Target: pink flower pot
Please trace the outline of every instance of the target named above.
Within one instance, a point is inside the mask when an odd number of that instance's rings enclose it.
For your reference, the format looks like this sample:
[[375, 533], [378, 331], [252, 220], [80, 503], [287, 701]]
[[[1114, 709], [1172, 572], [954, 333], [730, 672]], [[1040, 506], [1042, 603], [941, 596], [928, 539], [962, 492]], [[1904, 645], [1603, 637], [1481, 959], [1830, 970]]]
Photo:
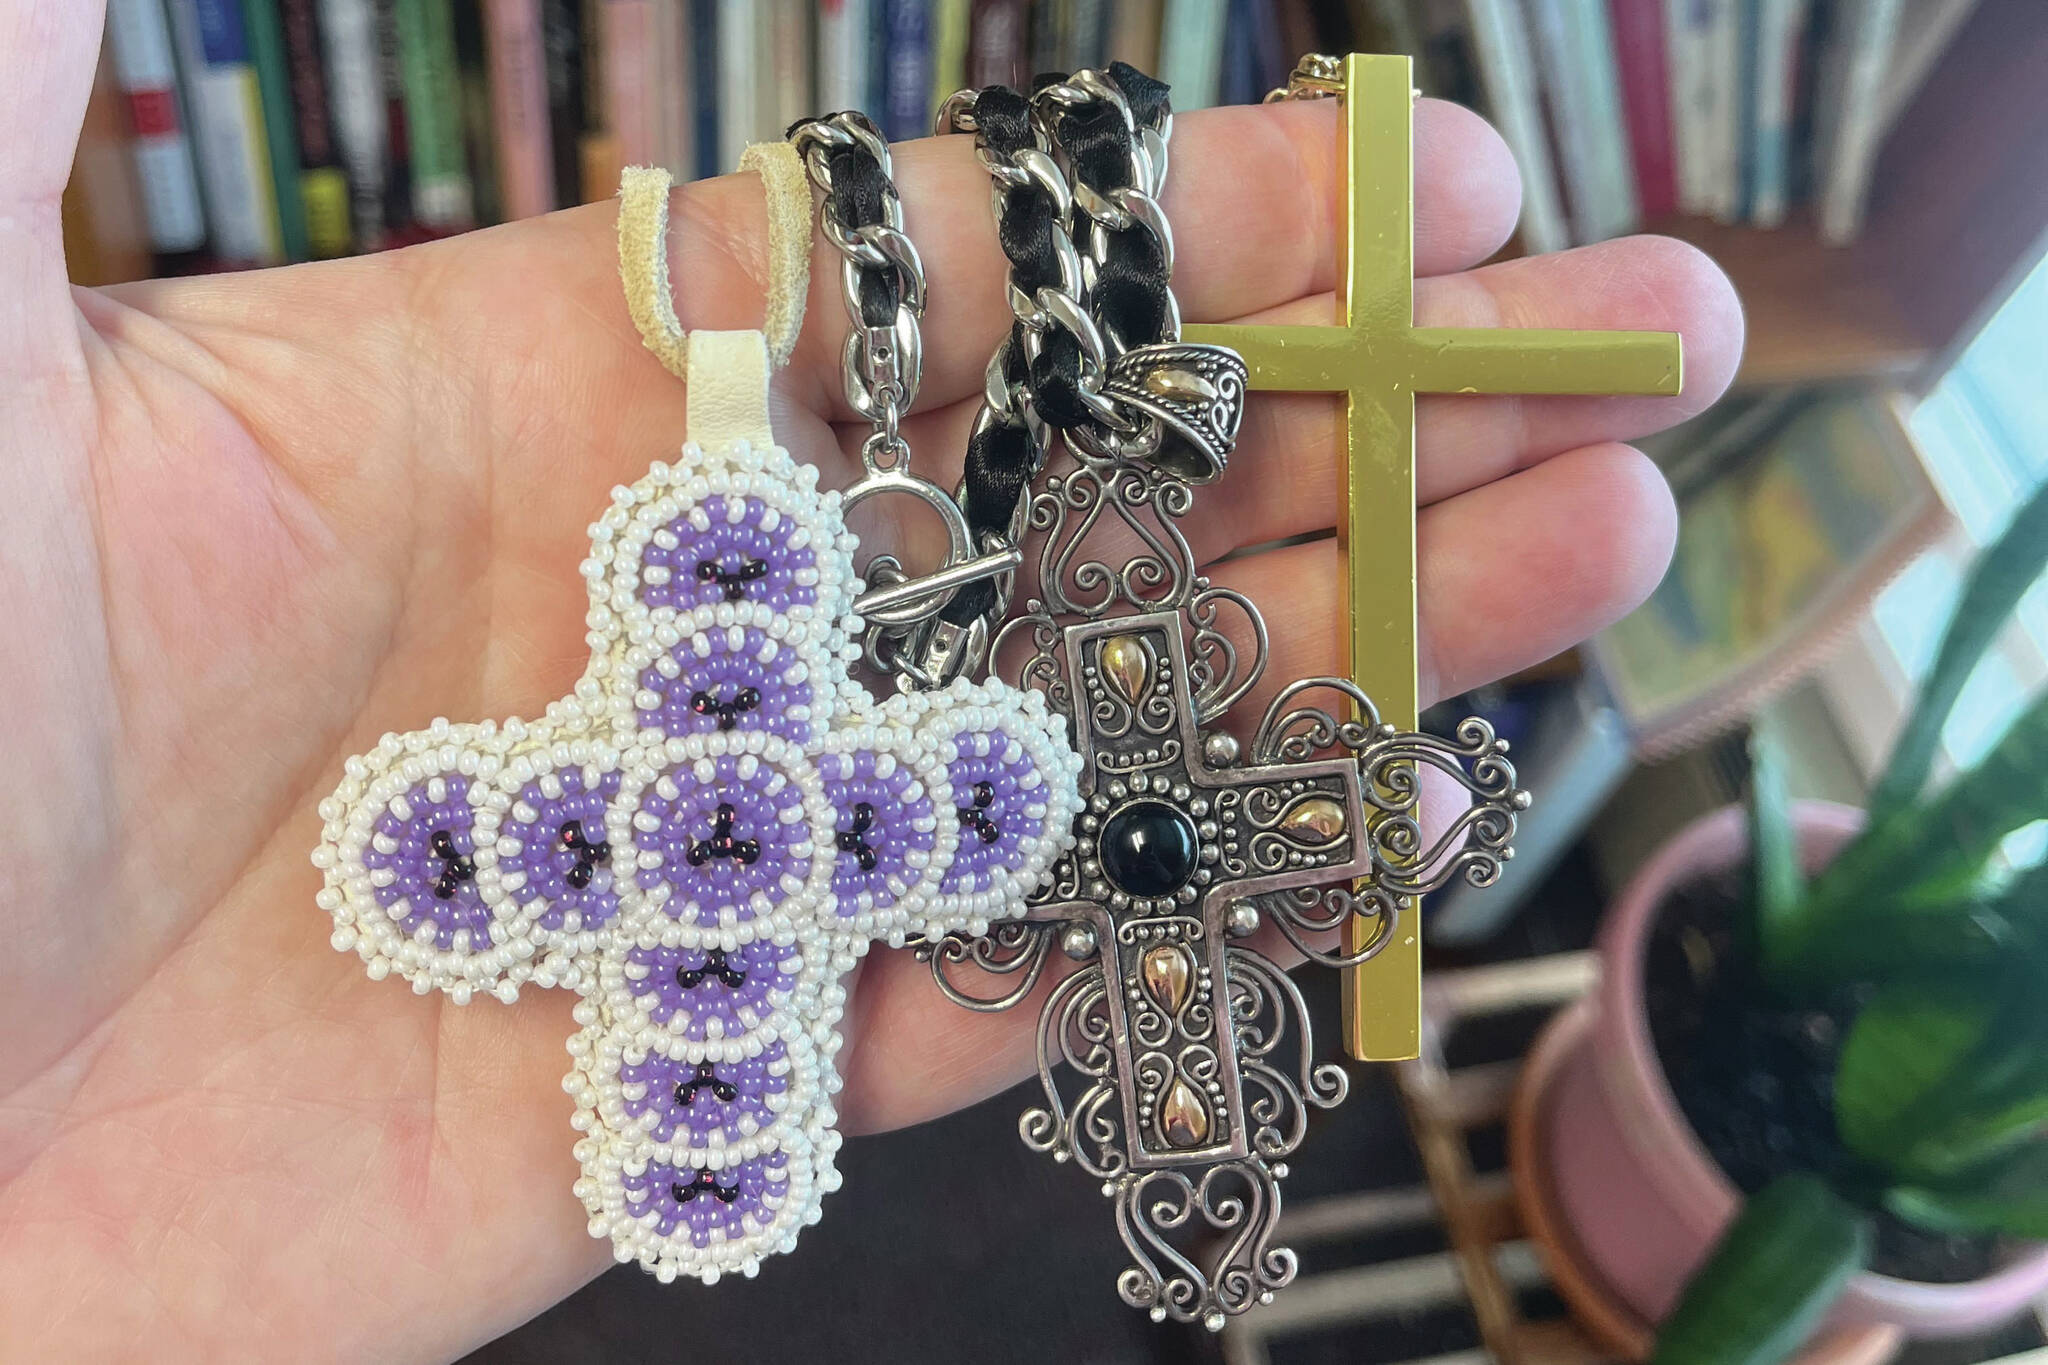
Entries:
[[[1537, 1179], [1584, 1268], [1643, 1322], [1661, 1321], [1737, 1209], [1739, 1194], [1709, 1156], [1685, 1120], [1655, 1054], [1643, 1000], [1643, 959], [1654, 920], [1674, 888], [1734, 866], [1746, 853], [1747, 833], [1742, 810], [1728, 806], [1690, 825], [1639, 871], [1607, 915], [1599, 940], [1603, 974], [1582, 1039], [1532, 1079], [1545, 1093], [1529, 1097], [1543, 1170], [1518, 1172], [1517, 1179]], [[1983, 1279], [1963, 1284], [1927, 1284], [1867, 1273], [1853, 1279], [1831, 1321], [1839, 1327], [1894, 1323], [1915, 1337], [1964, 1334], [1994, 1326], [2048, 1291], [2048, 1245], [2035, 1245]], [[1861, 826], [1862, 812], [1829, 804], [1800, 803], [1794, 812], [1803, 860], [1810, 869], [1824, 865]]]

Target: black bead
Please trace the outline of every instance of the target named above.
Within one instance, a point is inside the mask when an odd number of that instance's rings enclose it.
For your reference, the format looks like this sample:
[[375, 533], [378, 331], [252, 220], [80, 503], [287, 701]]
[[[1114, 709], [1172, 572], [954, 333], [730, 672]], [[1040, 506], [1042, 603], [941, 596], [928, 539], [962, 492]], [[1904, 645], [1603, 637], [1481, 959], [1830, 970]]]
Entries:
[[1118, 888], [1136, 897], [1164, 897], [1183, 887], [1196, 869], [1199, 841], [1193, 820], [1177, 807], [1159, 800], [1137, 800], [1114, 812], [1104, 824], [1097, 845], [1104, 875]]

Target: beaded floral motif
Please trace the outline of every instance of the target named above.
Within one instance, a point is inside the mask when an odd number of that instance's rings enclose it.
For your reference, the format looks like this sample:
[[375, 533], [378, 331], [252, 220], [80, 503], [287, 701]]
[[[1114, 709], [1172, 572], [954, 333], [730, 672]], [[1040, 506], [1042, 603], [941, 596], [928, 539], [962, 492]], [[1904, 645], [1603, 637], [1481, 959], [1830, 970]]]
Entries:
[[710, 455], [692, 446], [615, 497], [591, 531], [589, 667], [572, 692], [532, 722], [433, 723], [348, 760], [315, 855], [337, 950], [358, 952], [374, 980], [393, 974], [463, 1004], [481, 992], [511, 1003], [523, 986], [566, 987], [579, 993], [568, 1078], [591, 1232], [663, 1278], [754, 1272], [762, 1256], [789, 1249], [839, 1178], [834, 1165], [841, 978], [872, 942], [984, 929], [1014, 914], [1072, 840], [1078, 759], [1041, 696], [995, 683], [873, 701], [848, 675], [858, 655], [852, 548], [836, 495], [781, 451], [738, 445]]

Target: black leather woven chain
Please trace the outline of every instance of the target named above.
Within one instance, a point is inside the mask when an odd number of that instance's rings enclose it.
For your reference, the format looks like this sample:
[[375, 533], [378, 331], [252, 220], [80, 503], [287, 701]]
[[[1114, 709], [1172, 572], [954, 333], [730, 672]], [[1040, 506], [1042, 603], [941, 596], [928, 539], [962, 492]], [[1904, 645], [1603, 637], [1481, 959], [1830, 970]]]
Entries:
[[[1165, 339], [1171, 313], [1168, 274], [1161, 244], [1150, 231], [1108, 231], [1091, 290], [1079, 301], [1116, 351]], [[962, 503], [977, 544], [987, 536], [1005, 536], [1046, 452], [1022, 412], [1014, 406], [978, 423], [966, 452]], [[1017, 321], [996, 362], [1010, 393], [1026, 393], [1043, 422], [1063, 432], [1090, 421], [1094, 414], [1080, 395], [1084, 374], [1082, 349], [1072, 333], [1054, 326], [1040, 334], [1036, 357], [1027, 361], [1026, 327]], [[1042, 183], [1028, 179], [1000, 190], [997, 229], [1013, 288], [1027, 298], [1063, 284], [1056, 235], [1062, 234], [1058, 201]], [[1051, 122], [1053, 140], [1073, 179], [1105, 194], [1130, 185], [1134, 161], [1132, 130], [1114, 106], [1100, 102], [1084, 106], [1062, 106]], [[989, 86], [974, 95], [972, 119], [984, 160], [1007, 160], [1038, 146], [1031, 100], [1007, 86]], [[1157, 129], [1169, 114], [1168, 87], [1125, 63], [1113, 63], [1106, 74], [1124, 96], [1137, 127]], [[997, 590], [991, 583], [977, 583], [963, 589], [940, 615], [962, 626], [988, 611]], [[1066, 234], [1074, 240], [1088, 225], [1078, 209]], [[1035, 92], [1066, 79], [1050, 73], [1034, 81]]]

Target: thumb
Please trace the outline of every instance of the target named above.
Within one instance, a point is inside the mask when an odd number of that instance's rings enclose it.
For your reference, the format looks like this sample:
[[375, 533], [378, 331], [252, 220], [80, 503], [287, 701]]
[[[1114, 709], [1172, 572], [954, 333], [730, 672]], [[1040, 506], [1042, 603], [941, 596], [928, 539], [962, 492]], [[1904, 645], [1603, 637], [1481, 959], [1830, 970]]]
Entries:
[[100, 0], [0, 0], [0, 367], [18, 374], [31, 346], [51, 339], [37, 323], [47, 323], [49, 305], [65, 297], [60, 202], [69, 174], [94, 73], [103, 18]]

